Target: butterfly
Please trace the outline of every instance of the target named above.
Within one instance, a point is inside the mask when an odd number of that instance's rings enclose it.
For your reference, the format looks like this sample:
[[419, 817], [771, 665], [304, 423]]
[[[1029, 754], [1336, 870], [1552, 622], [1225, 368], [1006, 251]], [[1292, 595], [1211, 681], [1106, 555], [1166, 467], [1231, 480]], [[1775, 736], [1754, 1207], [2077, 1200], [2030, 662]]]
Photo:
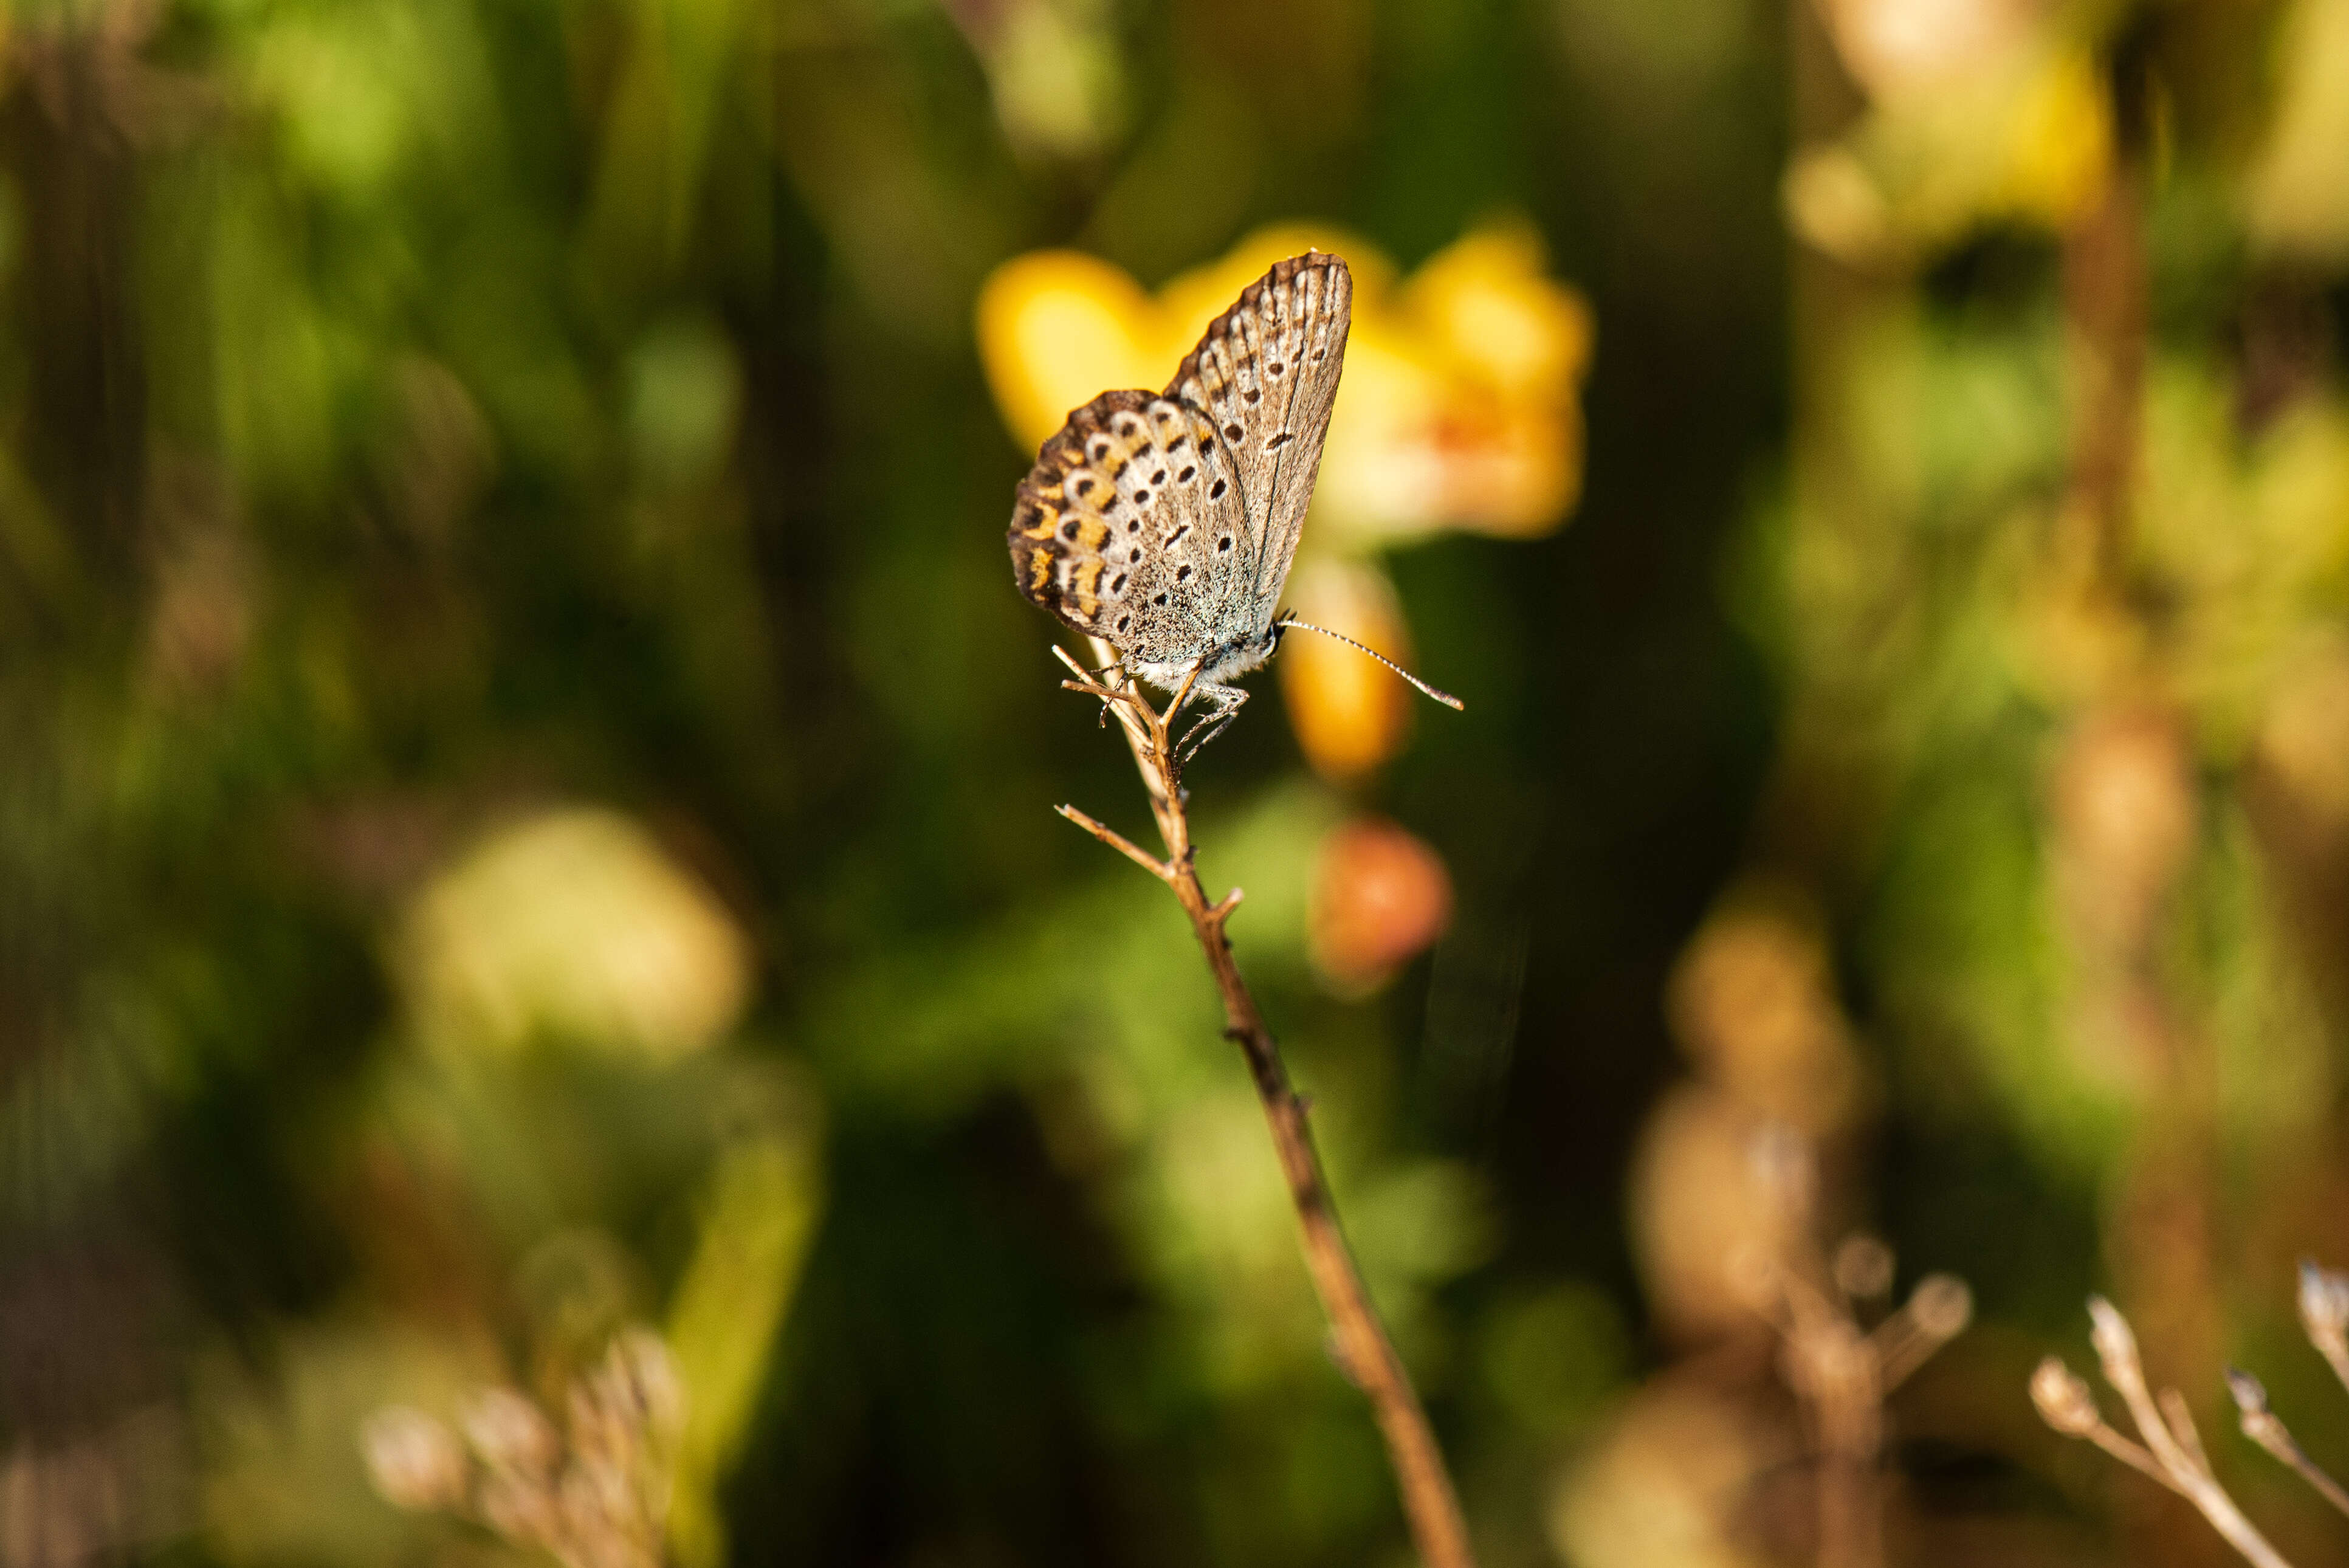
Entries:
[[[1211, 324], [1163, 392], [1110, 390], [1071, 412], [1018, 488], [1007, 541], [1017, 583], [1026, 598], [1074, 629], [1109, 643], [1130, 673], [1209, 707], [1185, 741], [1185, 755], [1194, 754], [1229, 723], [1249, 694], [1229, 680], [1264, 664], [1290, 627], [1333, 634], [1276, 612], [1297, 552], [1343, 366], [1353, 291], [1349, 265], [1338, 255], [1312, 251], [1278, 263]], [[1353, 640], [1341, 637], [1451, 707], [1462, 707]]]

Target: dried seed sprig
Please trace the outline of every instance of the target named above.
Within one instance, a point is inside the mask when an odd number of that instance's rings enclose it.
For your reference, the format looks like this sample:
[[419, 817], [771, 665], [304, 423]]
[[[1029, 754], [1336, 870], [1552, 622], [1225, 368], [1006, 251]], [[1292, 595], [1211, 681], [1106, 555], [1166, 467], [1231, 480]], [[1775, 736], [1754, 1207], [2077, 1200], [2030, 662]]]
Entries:
[[2042, 1418], [2054, 1430], [2091, 1442], [2189, 1501], [2237, 1551], [2258, 1568], [2290, 1568], [2286, 1560], [2260, 1533], [2216, 1479], [2182, 1395], [2165, 1387], [2158, 1401], [2146, 1382], [2137, 1341], [2126, 1317], [2101, 1295], [2090, 1297], [2091, 1337], [2106, 1381], [2120, 1395], [2142, 1441], [2135, 1441], [2107, 1423], [2086, 1384], [2054, 1356], [2042, 1360], [2030, 1383], [2031, 1398]]
[[568, 1568], [661, 1568], [677, 1442], [683, 1422], [683, 1391], [667, 1346], [651, 1331], [636, 1328], [616, 1337], [599, 1364], [567, 1386], [561, 1425], [520, 1390], [500, 1386], [479, 1390], [465, 1402], [454, 1427], [406, 1406], [378, 1410], [361, 1428], [361, 1449], [377, 1490], [388, 1502], [409, 1511], [441, 1512], [472, 1522], [513, 1544], [543, 1550]]

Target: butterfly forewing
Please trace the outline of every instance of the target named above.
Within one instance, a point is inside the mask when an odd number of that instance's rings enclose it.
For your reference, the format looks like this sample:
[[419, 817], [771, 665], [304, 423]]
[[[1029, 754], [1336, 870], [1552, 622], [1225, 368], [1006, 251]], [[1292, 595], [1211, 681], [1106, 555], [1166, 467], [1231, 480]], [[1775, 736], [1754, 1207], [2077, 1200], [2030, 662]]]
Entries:
[[1350, 273], [1341, 257], [1310, 253], [1278, 263], [1209, 327], [1168, 388], [1168, 395], [1205, 408], [1220, 437], [1231, 447], [1247, 506], [1247, 593], [1224, 612], [1233, 624], [1257, 630], [1268, 624], [1286, 583], [1309, 507], [1342, 364], [1350, 316]]

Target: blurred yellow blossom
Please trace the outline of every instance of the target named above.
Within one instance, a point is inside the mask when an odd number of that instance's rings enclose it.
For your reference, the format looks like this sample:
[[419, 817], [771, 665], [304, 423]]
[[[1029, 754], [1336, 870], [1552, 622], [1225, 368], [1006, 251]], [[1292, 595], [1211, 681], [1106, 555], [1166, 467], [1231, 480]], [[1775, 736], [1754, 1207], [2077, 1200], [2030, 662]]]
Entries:
[[1794, 1459], [1783, 1439], [1731, 1395], [1689, 1376], [1659, 1381], [1634, 1397], [1600, 1437], [1569, 1464], [1552, 1495], [1547, 1520], [1551, 1542], [1560, 1559], [1592, 1568], [1753, 1568], [1773, 1556], [1739, 1540], [1737, 1505], [1765, 1475]]
[[1820, 8], [1840, 57], [1855, 80], [1878, 102], [1931, 91], [1996, 66], [2024, 38], [2037, 6], [2029, 0], [1827, 0]]
[[[1420, 699], [1388, 670], [1338, 642], [1306, 632], [1287, 635], [1277, 667], [1299, 745], [1317, 772], [1337, 780], [1359, 777], [1383, 763], [1399, 748], [1409, 728], [1413, 704]], [[1383, 573], [1368, 562], [1326, 558], [1307, 560], [1292, 573], [1288, 599], [1303, 620], [1361, 642], [1408, 668], [1411, 662], [1409, 635], [1394, 594]]]
[[1788, 171], [1784, 193], [1789, 219], [1806, 242], [1851, 263], [1906, 259], [1958, 238], [1978, 223], [2004, 218], [2060, 226], [2082, 211], [2101, 192], [2113, 146], [2109, 101], [2086, 43], [2056, 36], [2052, 26], [2024, 26], [2012, 6], [1971, 21], [1953, 19], [1942, 49], [1872, 18], [1878, 13], [1920, 10], [1890, 0], [1840, 6], [1837, 39], [1848, 67], [1871, 94], [1872, 108], [1845, 137], [1802, 150]]
[[1829, 954], [1815, 913], [1794, 891], [1757, 882], [1736, 890], [1705, 923], [1675, 966], [1669, 990], [1671, 1021], [1680, 1043], [1703, 1074], [1754, 1112], [1813, 1136], [1828, 1135], [1850, 1122], [1863, 1098], [1861, 1072], [1833, 985]]
[[699, 1049], [733, 1025], [747, 999], [751, 959], [746, 937], [713, 895], [630, 820], [605, 810], [553, 810], [495, 832], [430, 882], [408, 909], [394, 940], [395, 954], [419, 1031], [434, 1044], [514, 1047], [543, 1033], [665, 1058]]
[[1040, 447], [1064, 421], [1069, 412], [1105, 388], [1159, 384], [1174, 361], [1165, 358], [1157, 307], [1123, 271], [1077, 252], [1051, 251], [1030, 253], [1006, 263], [991, 276], [978, 298], [978, 329], [982, 358], [999, 407], [1022, 446]]
[[1073, 252], [1040, 252], [1011, 260], [991, 275], [978, 302], [978, 344], [999, 408], [1022, 445], [1040, 445], [1072, 409], [1106, 388], [1162, 387], [1209, 322], [1276, 261], [1312, 247], [1344, 254], [1355, 274], [1354, 321], [1314, 504], [1324, 526], [1309, 534], [1309, 548], [1326, 550], [1454, 527], [1524, 537], [1547, 531], [1562, 521], [1578, 491], [1582, 448], [1578, 387], [1591, 352], [1591, 317], [1578, 294], [1546, 277], [1539, 240], [1521, 224], [1478, 231], [1452, 245], [1400, 284], [1380, 252], [1340, 230], [1289, 224], [1257, 231], [1223, 258], [1176, 277], [1154, 299], [1121, 270]]
[[2321, 261], [2337, 261], [2349, 255], [2349, 0], [2294, 0], [2284, 17], [2274, 58], [2280, 96], [2249, 181], [2247, 216], [2251, 235], [2266, 250]]

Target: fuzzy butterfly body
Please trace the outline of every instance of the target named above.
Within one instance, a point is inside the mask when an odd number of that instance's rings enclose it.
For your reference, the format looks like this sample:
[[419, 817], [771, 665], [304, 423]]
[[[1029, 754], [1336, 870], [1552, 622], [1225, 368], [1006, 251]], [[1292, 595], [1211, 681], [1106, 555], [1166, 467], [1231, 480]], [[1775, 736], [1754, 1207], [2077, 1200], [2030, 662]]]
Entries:
[[1106, 640], [1133, 671], [1168, 691], [1196, 676], [1193, 690], [1226, 716], [1246, 696], [1223, 681], [1262, 664], [1277, 646], [1282, 627], [1275, 620], [1312, 493], [1343, 358], [1350, 315], [1351, 277], [1341, 257], [1311, 252], [1278, 263], [1209, 326], [1164, 392], [1108, 391], [1072, 413], [1019, 487], [1008, 542], [1017, 582], [1027, 598], [1076, 630]]

